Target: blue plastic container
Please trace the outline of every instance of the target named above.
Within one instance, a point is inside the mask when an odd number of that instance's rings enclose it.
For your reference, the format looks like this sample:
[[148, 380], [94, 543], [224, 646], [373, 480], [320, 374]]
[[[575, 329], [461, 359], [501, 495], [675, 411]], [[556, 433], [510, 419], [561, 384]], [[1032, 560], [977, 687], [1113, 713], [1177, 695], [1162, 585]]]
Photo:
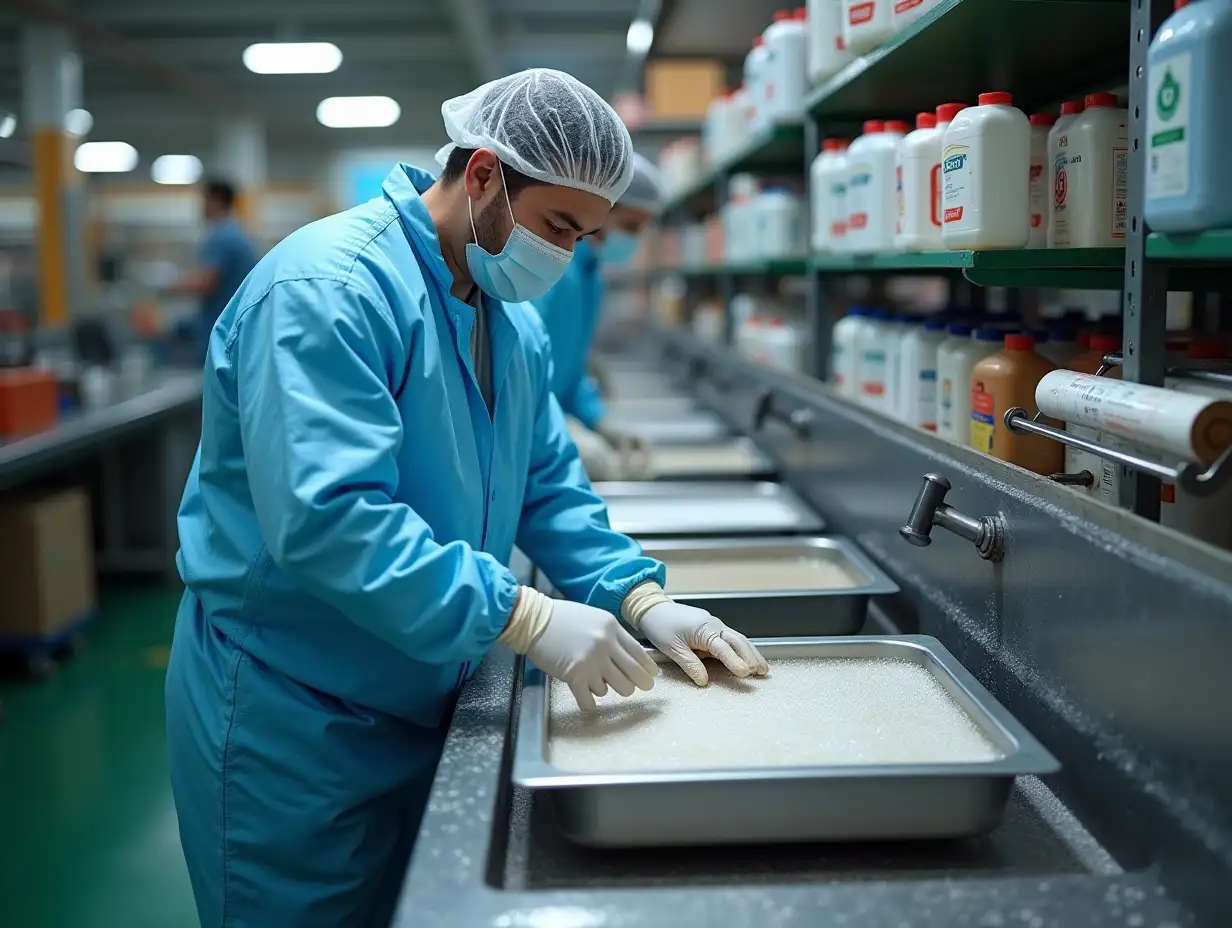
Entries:
[[1191, 232], [1232, 226], [1232, 185], [1229, 181], [1228, 167], [1232, 149], [1232, 0], [1193, 0], [1187, 4], [1180, 0], [1177, 9], [1161, 26], [1149, 48], [1146, 145], [1145, 216], [1151, 229], [1160, 232]]

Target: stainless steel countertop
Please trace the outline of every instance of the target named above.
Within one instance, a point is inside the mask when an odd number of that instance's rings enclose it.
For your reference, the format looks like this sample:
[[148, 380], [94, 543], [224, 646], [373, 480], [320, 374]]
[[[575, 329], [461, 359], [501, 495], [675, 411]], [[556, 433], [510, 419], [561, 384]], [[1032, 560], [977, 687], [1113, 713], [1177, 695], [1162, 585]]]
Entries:
[[1151, 872], [1124, 873], [1038, 781], [1027, 778], [1016, 793], [1005, 827], [981, 843], [935, 844], [926, 849], [896, 845], [847, 851], [816, 846], [687, 850], [606, 854], [577, 849], [558, 837], [527, 794], [510, 789], [507, 735], [515, 705], [515, 656], [497, 647], [465, 687], [455, 714], [394, 923], [399, 928], [494, 926], [501, 928], [645, 928], [720, 925], [728, 928], [814, 928], [818, 925], [929, 928], [1178, 928], [1194, 921], [1164, 894]]
[[11, 485], [59, 461], [151, 424], [161, 418], [194, 406], [199, 409], [202, 400], [203, 376], [198, 372], [170, 372], [156, 376], [147, 390], [131, 398], [116, 402], [104, 408], [71, 414], [51, 429], [18, 439], [0, 441], [0, 488]]

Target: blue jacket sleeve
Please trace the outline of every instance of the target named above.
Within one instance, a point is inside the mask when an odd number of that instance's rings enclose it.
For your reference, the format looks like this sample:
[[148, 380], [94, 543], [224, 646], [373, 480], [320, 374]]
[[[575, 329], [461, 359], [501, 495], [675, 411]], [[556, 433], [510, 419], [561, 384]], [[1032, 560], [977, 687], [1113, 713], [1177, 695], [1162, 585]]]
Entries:
[[664, 583], [665, 565], [645, 556], [637, 541], [611, 529], [604, 501], [594, 493], [576, 449], [567, 431], [561, 406], [550, 391], [550, 357], [545, 340], [542, 356], [546, 371], [541, 384], [532, 439], [531, 458], [517, 541], [518, 545], [568, 599], [583, 602], [618, 615], [621, 603], [632, 588], [648, 580]]
[[258, 303], [242, 313], [230, 351], [236, 369], [239, 415], [251, 492], [261, 533], [273, 560], [310, 593], [338, 609], [352, 621], [421, 662], [435, 664], [471, 659], [482, 653], [502, 631], [517, 597], [516, 579], [498, 560], [461, 542], [437, 543], [430, 527], [411, 508], [392, 499], [399, 476], [395, 454], [416, 435], [404, 429], [391, 386], [400, 380], [409, 350], [386, 305], [350, 284], [324, 279], [278, 282]]
[[562, 407], [588, 428], [594, 430], [607, 414], [607, 408], [602, 398], [597, 384], [593, 378], [584, 374], [573, 386], [569, 403], [562, 402]]

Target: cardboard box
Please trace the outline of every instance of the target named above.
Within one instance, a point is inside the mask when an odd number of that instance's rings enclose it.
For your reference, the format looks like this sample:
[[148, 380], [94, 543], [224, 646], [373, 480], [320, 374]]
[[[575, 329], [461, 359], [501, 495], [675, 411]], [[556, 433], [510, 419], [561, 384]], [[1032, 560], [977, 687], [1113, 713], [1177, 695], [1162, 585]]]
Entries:
[[662, 59], [646, 63], [644, 80], [648, 119], [690, 119], [703, 117], [710, 102], [724, 91], [722, 63], [705, 59], [672, 60]]
[[96, 588], [89, 498], [83, 489], [71, 489], [40, 498], [16, 500], [0, 507], [0, 611], [0, 638], [50, 638], [90, 613], [96, 608]]
[[58, 420], [58, 388], [56, 378], [48, 371], [32, 367], [0, 370], [0, 437], [18, 437], [51, 428]]

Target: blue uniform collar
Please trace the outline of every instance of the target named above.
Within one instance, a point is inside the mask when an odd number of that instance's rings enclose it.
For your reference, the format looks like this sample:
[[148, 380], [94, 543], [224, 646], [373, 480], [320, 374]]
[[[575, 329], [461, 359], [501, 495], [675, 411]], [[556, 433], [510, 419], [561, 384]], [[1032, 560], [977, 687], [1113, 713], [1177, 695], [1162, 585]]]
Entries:
[[422, 267], [431, 274], [439, 286], [448, 294], [454, 282], [453, 276], [443, 256], [438, 231], [420, 195], [434, 183], [436, 178], [430, 173], [399, 162], [382, 184], [383, 191], [398, 211], [401, 221], [420, 257]]
[[593, 271], [597, 269], [599, 264], [599, 259], [596, 251], [586, 239], [581, 239], [575, 244], [573, 261], [580, 264], [586, 271]]

